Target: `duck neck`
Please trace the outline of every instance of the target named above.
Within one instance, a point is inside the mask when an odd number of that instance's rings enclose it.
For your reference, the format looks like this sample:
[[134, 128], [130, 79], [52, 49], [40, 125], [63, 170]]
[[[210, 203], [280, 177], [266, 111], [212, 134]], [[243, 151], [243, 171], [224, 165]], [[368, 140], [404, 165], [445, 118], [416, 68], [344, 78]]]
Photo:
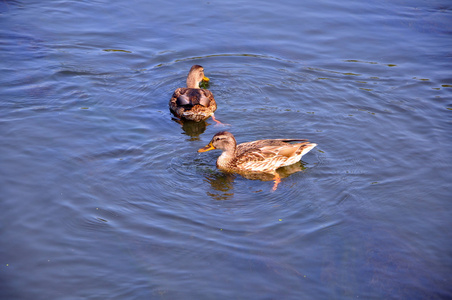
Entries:
[[190, 74], [187, 78], [186, 84], [187, 82], [187, 88], [196, 88], [196, 89], [200, 88], [199, 85], [199, 83], [194, 76], [190, 76]]
[[235, 149], [230, 149], [223, 151], [221, 155], [218, 158], [216, 163], [218, 168], [222, 170], [230, 170], [231, 168], [232, 161], [233, 161], [235, 157], [236, 149], [234, 148]]

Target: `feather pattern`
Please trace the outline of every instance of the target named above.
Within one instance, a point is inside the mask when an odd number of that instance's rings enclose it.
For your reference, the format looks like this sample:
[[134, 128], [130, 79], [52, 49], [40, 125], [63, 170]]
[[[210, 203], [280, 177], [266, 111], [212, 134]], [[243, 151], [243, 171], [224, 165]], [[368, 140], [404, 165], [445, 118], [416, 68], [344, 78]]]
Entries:
[[256, 172], [272, 172], [281, 167], [290, 165], [299, 161], [303, 155], [307, 153], [317, 145], [309, 142], [305, 139], [274, 139], [260, 140], [244, 143], [237, 145], [236, 141], [233, 135], [226, 131], [216, 133], [208, 145], [198, 150], [198, 152], [203, 152], [215, 149], [219, 149], [223, 151], [217, 161], [217, 167], [223, 171], [232, 172], [245, 172], [249, 171]]
[[217, 108], [216, 102], [212, 93], [208, 90], [199, 88], [199, 83], [204, 80], [206, 81], [210, 80], [204, 76], [204, 70], [202, 66], [194, 65], [190, 70], [187, 79], [187, 88], [179, 88], [175, 90], [169, 102], [170, 111], [177, 117], [183, 119], [190, 120], [198, 122], [206, 119], [213, 115], [214, 112]]

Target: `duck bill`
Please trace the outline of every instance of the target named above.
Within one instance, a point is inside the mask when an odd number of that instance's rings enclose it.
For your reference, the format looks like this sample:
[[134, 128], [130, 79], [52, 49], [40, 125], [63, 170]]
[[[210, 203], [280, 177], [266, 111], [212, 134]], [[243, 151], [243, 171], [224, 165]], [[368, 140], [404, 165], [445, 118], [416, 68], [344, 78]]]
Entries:
[[207, 82], [211, 81], [210, 80], [208, 77], [204, 76], [202, 80], [202, 81]]
[[212, 144], [213, 143], [210, 143], [204, 147], [199, 149], [198, 152], [205, 152], [216, 149]]

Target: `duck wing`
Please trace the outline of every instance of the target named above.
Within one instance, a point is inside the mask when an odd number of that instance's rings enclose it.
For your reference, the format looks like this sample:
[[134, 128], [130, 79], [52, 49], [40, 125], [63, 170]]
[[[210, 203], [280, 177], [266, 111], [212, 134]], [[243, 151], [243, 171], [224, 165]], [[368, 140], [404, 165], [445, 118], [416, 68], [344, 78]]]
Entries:
[[[237, 148], [236, 164], [238, 168], [247, 169], [255, 171], [271, 171], [283, 166], [294, 163], [301, 158], [301, 149], [310, 143], [303, 139], [273, 139], [271, 140], [262, 140], [240, 144]], [[288, 143], [289, 142], [303, 142], [294, 144]]]
[[208, 90], [199, 89], [185, 88], [180, 88], [174, 93], [173, 98], [175, 98], [175, 104], [178, 106], [190, 106], [201, 105], [207, 107], [211, 105], [211, 101], [213, 97], [212, 93]]

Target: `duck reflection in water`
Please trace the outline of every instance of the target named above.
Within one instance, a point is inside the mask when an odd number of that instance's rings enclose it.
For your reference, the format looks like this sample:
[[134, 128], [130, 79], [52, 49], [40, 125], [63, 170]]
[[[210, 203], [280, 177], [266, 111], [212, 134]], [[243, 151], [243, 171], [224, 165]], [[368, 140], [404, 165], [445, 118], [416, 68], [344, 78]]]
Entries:
[[199, 140], [199, 136], [204, 132], [209, 124], [205, 121], [203, 120], [198, 122], [187, 120], [182, 120], [174, 118], [172, 118], [172, 120], [180, 124], [185, 134], [191, 137], [190, 141], [191, 140]]
[[[290, 166], [300, 161], [301, 157], [314, 148], [317, 144], [308, 142], [306, 139], [272, 139], [260, 140], [244, 143], [237, 145], [235, 138], [230, 132], [223, 131], [214, 135], [209, 144], [204, 147], [199, 149], [198, 152], [204, 152], [216, 149], [223, 150], [222, 154], [218, 158], [216, 164], [219, 169], [227, 173], [236, 173], [248, 179], [274, 180], [274, 185], [272, 190], [275, 191], [281, 181], [281, 176], [277, 169], [287, 166]], [[299, 170], [295, 166], [292, 173]]]
[[211, 172], [205, 176], [205, 181], [209, 183], [215, 192], [206, 192], [209, 196], [216, 200], [227, 200], [234, 196], [233, 189], [233, 183], [235, 178], [235, 174], [225, 173]]
[[[210, 184], [212, 189], [217, 192], [207, 192], [208, 195], [216, 200], [227, 200], [234, 196], [233, 187], [234, 181], [237, 176], [237, 174], [231, 173], [215, 172], [204, 175], [205, 181]], [[292, 174], [302, 171], [306, 169], [305, 163], [300, 161], [296, 163], [289, 166], [282, 167], [275, 171], [278, 175], [280, 179], [286, 178]], [[249, 172], [245, 173], [239, 173], [239, 175], [247, 179], [255, 180], [268, 181], [273, 181], [275, 176], [271, 173], [255, 172]], [[275, 186], [272, 190], [276, 190]]]

